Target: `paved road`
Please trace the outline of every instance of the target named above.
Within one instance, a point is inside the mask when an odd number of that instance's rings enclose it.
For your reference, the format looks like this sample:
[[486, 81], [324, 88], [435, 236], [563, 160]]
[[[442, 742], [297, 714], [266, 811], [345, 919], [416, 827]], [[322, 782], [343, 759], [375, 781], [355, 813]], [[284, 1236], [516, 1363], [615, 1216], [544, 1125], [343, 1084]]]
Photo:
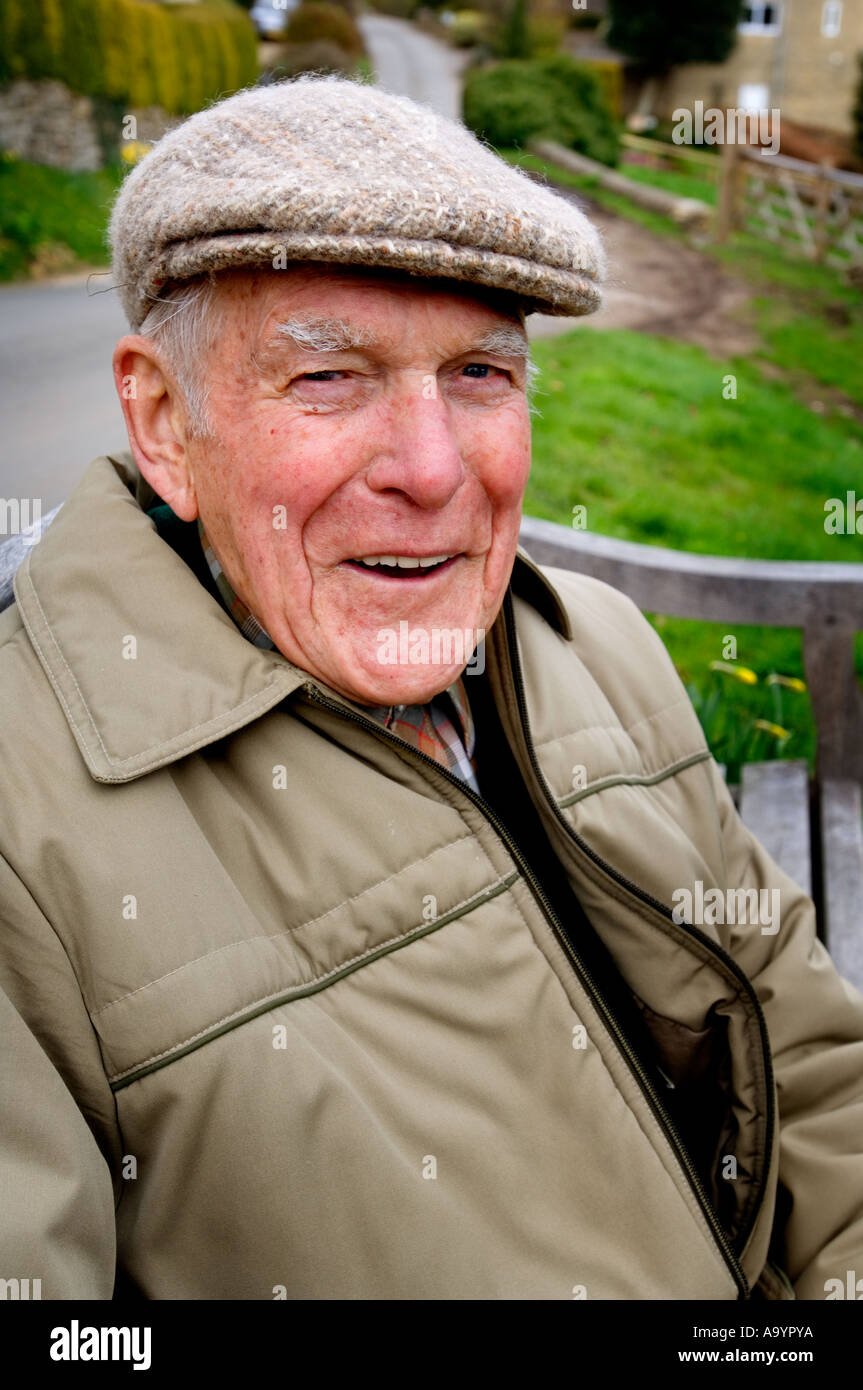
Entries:
[[358, 20], [375, 70], [378, 84], [390, 92], [411, 97], [430, 106], [440, 114], [453, 119], [461, 118], [461, 86], [460, 73], [465, 61], [463, 54], [414, 28], [404, 21], [377, 15], [366, 15]]
[[[88, 294], [87, 277], [77, 276], [49, 282], [3, 286], [0, 296], [0, 498], [41, 498], [43, 512], [62, 501], [95, 455], [129, 446], [113, 381], [111, 361], [114, 344], [128, 329], [116, 293]], [[90, 280], [91, 291], [110, 283], [109, 277], [99, 275]]]

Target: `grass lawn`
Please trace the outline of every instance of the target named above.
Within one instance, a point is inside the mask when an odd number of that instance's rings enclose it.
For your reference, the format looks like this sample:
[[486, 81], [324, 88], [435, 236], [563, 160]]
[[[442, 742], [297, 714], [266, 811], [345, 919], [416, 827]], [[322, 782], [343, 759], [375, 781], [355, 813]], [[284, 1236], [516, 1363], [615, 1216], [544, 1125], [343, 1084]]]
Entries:
[[[625, 331], [600, 332], [587, 327], [533, 344], [540, 373], [534, 429], [534, 465], [526, 502], [527, 512], [570, 526], [574, 507], [585, 506], [587, 529], [625, 539], [695, 552], [777, 559], [863, 561], [863, 536], [826, 534], [824, 502], [854, 489], [863, 496], [863, 424], [836, 414], [815, 415], [785, 382], [765, 381], [754, 362], [744, 359], [721, 362], [692, 345]], [[815, 736], [807, 696], [765, 680], [771, 673], [803, 677], [800, 636], [796, 630], [747, 628], [658, 617], [654, 621], [704, 717], [713, 752], [735, 772], [738, 762], [777, 755], [813, 758]], [[729, 655], [728, 637], [735, 639], [737, 663], [758, 675], [758, 684], [745, 684], [731, 672], [712, 672], [709, 664]], [[758, 718], [792, 731], [787, 741], [751, 725]], [[723, 381], [735, 375], [737, 399], [723, 399]]]
[[694, 173], [676, 169], [671, 170], [657, 169], [644, 165], [621, 160], [618, 172], [633, 180], [660, 188], [679, 197], [698, 199], [712, 206], [717, 203], [717, 182]]
[[111, 202], [124, 173], [123, 169], [113, 168], [97, 172], [72, 173], [15, 159], [5, 153], [0, 156], [0, 280], [12, 280], [32, 270], [44, 274], [70, 270], [79, 265], [105, 265], [109, 259], [104, 239]]

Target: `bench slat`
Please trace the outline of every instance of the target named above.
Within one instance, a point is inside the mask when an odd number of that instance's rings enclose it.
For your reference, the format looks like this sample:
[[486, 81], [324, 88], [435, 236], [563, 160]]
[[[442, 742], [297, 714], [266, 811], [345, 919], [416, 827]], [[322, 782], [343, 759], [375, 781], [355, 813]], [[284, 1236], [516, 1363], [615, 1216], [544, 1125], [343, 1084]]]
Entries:
[[808, 770], [806, 760], [777, 761], [744, 765], [741, 770], [740, 815], [747, 827], [760, 842], [779, 866], [811, 896], [812, 890]]
[[863, 800], [859, 783], [848, 780], [828, 779], [821, 787], [821, 833], [823, 858], [825, 938], [828, 949], [840, 973], [859, 989], [863, 990]]

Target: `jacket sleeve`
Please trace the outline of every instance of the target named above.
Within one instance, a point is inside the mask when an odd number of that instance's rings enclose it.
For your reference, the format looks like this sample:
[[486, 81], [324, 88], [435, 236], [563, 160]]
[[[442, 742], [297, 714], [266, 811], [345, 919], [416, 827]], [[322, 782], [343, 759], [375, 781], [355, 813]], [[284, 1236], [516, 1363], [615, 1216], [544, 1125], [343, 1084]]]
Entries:
[[90, 1022], [66, 954], [20, 882], [0, 860], [0, 1035], [3, 1044], [0, 1071], [0, 1278], [19, 1281], [19, 1295], [54, 1300], [111, 1298], [115, 1271], [115, 1203], [110, 1168], [80, 1105], [66, 1081], [84, 1083], [83, 1070], [91, 1063], [94, 1045]]
[[781, 870], [743, 824], [715, 763], [710, 764], [718, 804], [728, 882], [732, 887], [779, 888], [779, 926], [774, 936], [753, 931], [752, 926], [726, 927], [724, 944], [751, 979], [765, 1014], [774, 1064], [780, 1138], [779, 1190], [771, 1256], [787, 1273], [799, 1299], [823, 1299], [836, 1292], [835, 1279], [847, 1290], [849, 1273], [863, 1280], [863, 995], [839, 975], [822, 943], [816, 938], [814, 906], [806, 894]]

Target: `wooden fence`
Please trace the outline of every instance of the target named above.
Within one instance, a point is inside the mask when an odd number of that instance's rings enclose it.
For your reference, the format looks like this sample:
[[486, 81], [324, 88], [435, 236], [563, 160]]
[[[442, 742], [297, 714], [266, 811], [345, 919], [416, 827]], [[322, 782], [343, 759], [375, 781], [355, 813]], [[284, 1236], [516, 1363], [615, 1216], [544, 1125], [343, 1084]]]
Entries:
[[718, 241], [724, 241], [733, 230], [746, 230], [815, 261], [846, 269], [863, 263], [863, 176], [779, 155], [762, 154], [757, 148], [731, 143], [722, 146], [722, 173], [716, 231]]
[[532, 556], [541, 563], [569, 568], [592, 575], [627, 593], [643, 610], [704, 621], [798, 628], [802, 630], [804, 663], [817, 731], [817, 771], [819, 778], [852, 778], [863, 784], [863, 697], [854, 664], [854, 637], [863, 627], [863, 565], [838, 562], [767, 561], [689, 553], [619, 540], [591, 532], [576, 531], [532, 517], [523, 519], [521, 540]]
[[768, 152], [744, 143], [727, 142], [718, 156], [687, 145], [677, 145], [627, 133], [620, 138], [624, 149], [658, 158], [669, 167], [677, 167], [706, 181], [719, 183], [719, 195], [715, 229], [718, 241], [725, 241], [732, 230], [748, 230], [798, 255], [841, 268], [863, 263], [863, 175]]

